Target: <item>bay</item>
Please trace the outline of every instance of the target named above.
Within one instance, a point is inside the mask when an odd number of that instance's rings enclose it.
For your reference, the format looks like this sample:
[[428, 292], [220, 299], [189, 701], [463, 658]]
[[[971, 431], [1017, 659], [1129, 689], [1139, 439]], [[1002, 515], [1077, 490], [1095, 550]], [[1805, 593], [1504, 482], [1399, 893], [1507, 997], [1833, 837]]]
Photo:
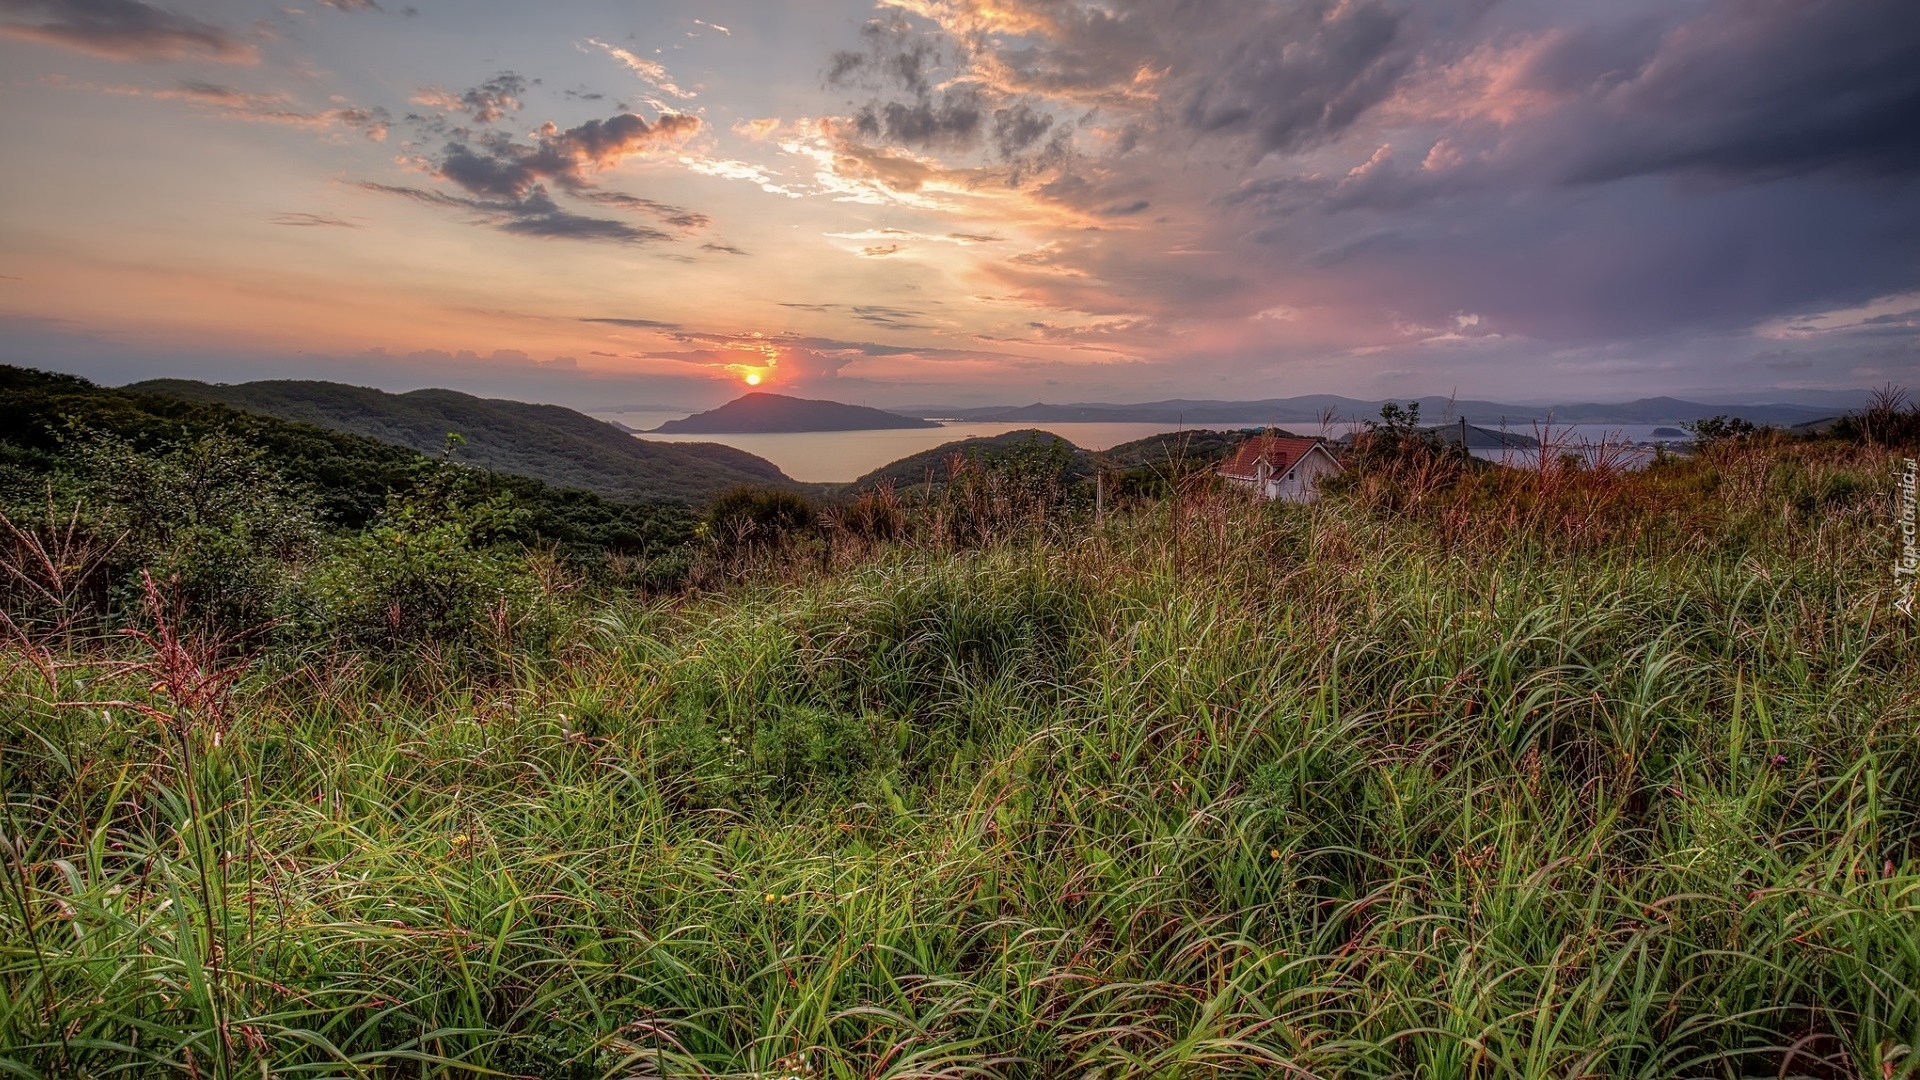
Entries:
[[[734, 447], [769, 460], [797, 481], [816, 483], [846, 483], [893, 461], [954, 441], [992, 436], [1035, 427], [1053, 433], [1083, 449], [1097, 451], [1151, 436], [1178, 433], [1178, 426], [1161, 423], [1005, 423], [949, 422], [938, 428], [837, 432], [709, 434], [670, 435], [649, 433], [635, 436], [652, 442], [712, 442]], [[1561, 425], [1544, 432], [1548, 439], [1573, 451], [1605, 444], [1650, 442], [1655, 425], [1594, 425]], [[1528, 468], [1538, 462], [1537, 450], [1476, 451], [1476, 455]], [[1296, 424], [1286, 428], [1293, 433], [1338, 438], [1356, 425], [1337, 423], [1322, 431], [1319, 425]], [[685, 413], [638, 416], [628, 413], [614, 417], [631, 426], [650, 426]], [[1264, 422], [1254, 418], [1240, 424], [1224, 423], [1206, 425], [1211, 429], [1260, 428]], [[1512, 432], [1533, 436], [1544, 434], [1531, 425], [1514, 425]], [[1649, 450], [1632, 455], [1636, 464], [1652, 456]]]

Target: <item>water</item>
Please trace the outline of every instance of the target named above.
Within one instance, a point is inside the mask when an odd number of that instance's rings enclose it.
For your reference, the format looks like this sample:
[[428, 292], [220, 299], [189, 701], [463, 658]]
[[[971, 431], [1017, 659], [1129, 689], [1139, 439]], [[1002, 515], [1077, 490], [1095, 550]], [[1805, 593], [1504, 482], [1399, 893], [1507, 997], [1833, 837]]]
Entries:
[[[1049, 431], [1085, 450], [1104, 450], [1123, 443], [1174, 430], [1174, 425], [1143, 423], [947, 423], [940, 428], [808, 433], [680, 435], [646, 434], [640, 438], [669, 442], [715, 442], [741, 449], [771, 461], [797, 481], [831, 483], [848, 482], [891, 462], [951, 442], [1034, 428]], [[1256, 421], [1243, 426], [1258, 426]]]
[[[1049, 431], [1084, 449], [1097, 451], [1146, 437], [1175, 432], [1178, 426], [1164, 423], [995, 423], [953, 422], [938, 428], [865, 431], [758, 434], [641, 435], [635, 437], [662, 442], [712, 442], [734, 447], [773, 462], [788, 475], [802, 482], [845, 483], [901, 458], [954, 441], [1033, 428]], [[1557, 444], [1564, 436], [1570, 449], [1599, 443], [1652, 442], [1654, 425], [1571, 425], [1552, 429], [1551, 437]], [[1476, 456], [1521, 467], [1534, 467], [1539, 457], [1535, 450], [1474, 450]], [[633, 427], [650, 427], [686, 413], [624, 413], [603, 415]], [[1340, 423], [1323, 430], [1319, 424], [1297, 424], [1285, 427], [1296, 434], [1338, 437], [1361, 425]], [[1244, 423], [1217, 423], [1204, 426], [1214, 429], [1257, 428], [1264, 422], [1250, 419]], [[1519, 435], [1538, 436], [1532, 425], [1512, 425], [1507, 429]], [[1651, 449], [1633, 453], [1632, 468], [1652, 459]]]

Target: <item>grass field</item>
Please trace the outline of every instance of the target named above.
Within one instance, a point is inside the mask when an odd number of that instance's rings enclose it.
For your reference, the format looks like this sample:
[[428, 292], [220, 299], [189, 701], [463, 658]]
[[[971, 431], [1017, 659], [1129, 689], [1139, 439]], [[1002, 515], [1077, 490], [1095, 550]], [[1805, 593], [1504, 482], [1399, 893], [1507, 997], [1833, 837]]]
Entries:
[[1755, 439], [1638, 473], [1487, 473], [1446, 484], [1371, 481], [1310, 508], [1262, 507], [1207, 488], [962, 549], [923, 538], [765, 553], [728, 588], [653, 600], [545, 584], [555, 632], [528, 646], [503, 626], [487, 662], [270, 649], [244, 662], [148, 618], [142, 635], [79, 644], [16, 635], [0, 669], [6, 846], [0, 910], [0, 1071], [13, 1076], [1546, 1077], [1920, 1077], [1920, 651], [1913, 622], [1892, 610], [1894, 458], [1879, 450]]

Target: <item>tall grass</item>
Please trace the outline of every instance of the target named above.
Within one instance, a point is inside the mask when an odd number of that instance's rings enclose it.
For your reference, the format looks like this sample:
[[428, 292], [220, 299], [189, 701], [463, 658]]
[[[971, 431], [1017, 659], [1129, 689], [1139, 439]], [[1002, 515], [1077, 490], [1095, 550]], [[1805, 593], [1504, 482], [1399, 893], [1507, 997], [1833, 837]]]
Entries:
[[171, 632], [159, 606], [147, 638], [61, 651], [15, 636], [4, 681], [5, 870], [0, 914], [0, 1068], [15, 1076], [722, 1076], [1913, 1077], [1920, 1074], [1920, 651], [1886, 600], [1888, 458], [1758, 444], [1629, 475], [1471, 476], [1412, 510], [1371, 507], [1363, 492], [1308, 508], [1265, 507], [1199, 490], [1078, 527], [956, 550], [934, 542], [869, 543], [831, 569], [758, 574], [742, 586], [679, 601], [579, 601], [569, 641], [554, 657], [510, 653], [485, 673], [330, 656], [228, 667], [221, 650]]

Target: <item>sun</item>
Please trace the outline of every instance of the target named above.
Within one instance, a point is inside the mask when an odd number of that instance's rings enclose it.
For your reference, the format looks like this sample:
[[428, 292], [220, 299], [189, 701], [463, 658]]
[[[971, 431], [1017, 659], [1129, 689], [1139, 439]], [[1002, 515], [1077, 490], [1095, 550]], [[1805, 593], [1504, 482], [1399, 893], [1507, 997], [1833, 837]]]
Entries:
[[754, 373], [750, 373], [745, 376], [745, 383], [750, 386], [757, 386], [761, 383], [762, 379], [761, 375]]

